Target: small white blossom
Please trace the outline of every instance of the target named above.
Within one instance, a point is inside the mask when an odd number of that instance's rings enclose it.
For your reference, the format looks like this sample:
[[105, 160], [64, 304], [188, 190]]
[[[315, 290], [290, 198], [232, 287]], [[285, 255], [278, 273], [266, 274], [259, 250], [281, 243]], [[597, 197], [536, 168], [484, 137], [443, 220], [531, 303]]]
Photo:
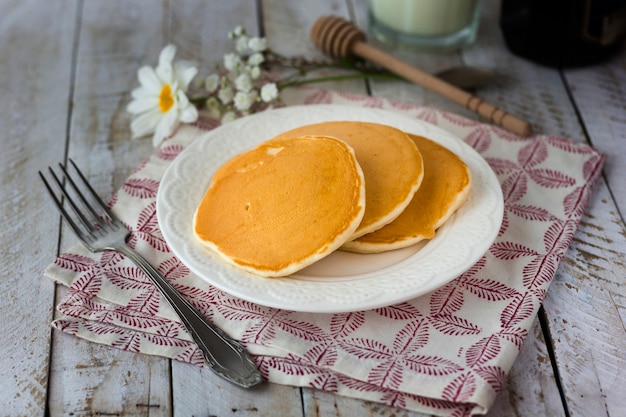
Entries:
[[234, 96], [234, 92], [231, 87], [227, 87], [220, 89], [218, 93], [218, 97], [222, 103], [226, 105], [232, 101]]
[[259, 52], [256, 52], [249, 57], [247, 63], [250, 65], [257, 66], [264, 62], [265, 59], [263, 54]]
[[138, 77], [140, 86], [131, 92], [133, 100], [127, 105], [127, 110], [135, 116], [131, 123], [132, 138], [141, 137], [153, 133], [153, 146], [157, 146], [168, 136], [172, 134], [180, 122], [190, 123], [196, 121], [198, 117], [197, 109], [190, 102], [185, 94], [192, 80], [197, 73], [197, 69], [190, 62], [182, 61], [173, 62], [176, 51], [175, 45], [168, 45], [160, 53], [157, 67], [144, 66], [138, 70]]
[[248, 92], [252, 89], [253, 86], [251, 77], [246, 73], [241, 73], [235, 80], [235, 86], [239, 91]]
[[224, 61], [224, 67], [229, 71], [234, 71], [238, 69], [240, 67], [242, 63], [241, 58], [240, 56], [234, 53], [229, 53], [224, 56], [223, 63]]
[[278, 89], [276, 84], [274, 83], [266, 83], [261, 89], [261, 98], [263, 102], [268, 103], [272, 101], [278, 97]]
[[220, 118], [221, 114], [221, 107], [219, 102], [217, 98], [215, 97], [210, 97], [210, 98], [206, 100], [206, 107], [211, 117], [216, 119]]
[[255, 91], [246, 92], [240, 91], [235, 94], [234, 100], [234, 104], [236, 109], [241, 111], [245, 111], [249, 110], [256, 100], [259, 94]]
[[243, 35], [236, 39], [235, 49], [238, 53], [243, 54], [247, 52], [248, 50], [248, 42], [249, 38], [247, 36]]
[[228, 37], [231, 39], [234, 39], [243, 35], [247, 32], [245, 30], [241, 25], [237, 25], [234, 30], [228, 33]]
[[262, 52], [266, 50], [267, 48], [267, 42], [266, 38], [255, 37], [251, 37], [248, 42], [248, 46], [252, 51], [257, 52]]
[[231, 111], [228, 111], [223, 115], [221, 119], [221, 123], [224, 124], [232, 121], [236, 119], [237, 117], [235, 113]]
[[250, 76], [253, 80], [254, 80], [258, 79], [261, 75], [261, 70], [259, 66], [254, 66], [250, 67], [247, 67], [246, 71]]
[[208, 76], [207, 76], [205, 80], [204, 85], [205, 89], [210, 93], [213, 93], [219, 86], [220, 81], [220, 77], [216, 74], [212, 74]]

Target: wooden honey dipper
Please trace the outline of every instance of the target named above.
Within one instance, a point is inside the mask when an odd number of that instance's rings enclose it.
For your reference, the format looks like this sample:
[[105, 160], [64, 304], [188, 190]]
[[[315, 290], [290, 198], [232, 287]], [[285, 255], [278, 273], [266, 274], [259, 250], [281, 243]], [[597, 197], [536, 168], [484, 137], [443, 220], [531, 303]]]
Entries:
[[368, 44], [364, 33], [354, 25], [345, 19], [335, 16], [321, 16], [314, 24], [311, 29], [310, 36], [314, 45], [324, 53], [335, 58], [358, 56], [375, 63], [412, 82], [439, 94], [475, 112], [496, 124], [514, 133], [524, 136], [530, 135], [532, 129], [529, 123], [485, 102], [477, 97], [440, 79], [402, 61]]

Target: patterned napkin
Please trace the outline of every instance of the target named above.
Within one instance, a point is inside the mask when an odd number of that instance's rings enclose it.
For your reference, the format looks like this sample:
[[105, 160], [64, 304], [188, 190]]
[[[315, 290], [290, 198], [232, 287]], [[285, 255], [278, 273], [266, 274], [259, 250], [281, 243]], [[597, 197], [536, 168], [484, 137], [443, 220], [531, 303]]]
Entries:
[[[505, 201], [505, 216], [498, 238], [485, 255], [468, 271], [438, 290], [407, 302], [368, 311], [334, 314], [311, 314], [273, 309], [235, 298], [199, 280], [171, 253], [158, 228], [155, 201], [160, 179], [173, 159], [203, 131], [217, 126], [204, 118], [194, 126], [183, 126], [134, 172], [112, 199], [113, 210], [133, 231], [130, 244], [143, 254], [179, 291], [216, 324], [247, 346], [267, 380], [281, 384], [310, 387], [408, 409], [446, 416], [460, 416], [487, 413], [533, 323], [537, 311], [574, 234], [603, 163], [603, 156], [589, 146], [566, 139], [540, 135], [522, 139], [501, 129], [438, 110], [377, 98], [313, 89], [299, 89], [291, 98], [292, 104], [332, 103], [383, 108], [431, 122], [465, 140], [487, 160], [501, 182]], [[78, 245], [60, 256], [46, 271], [46, 275], [69, 289], [57, 307], [61, 316], [52, 323], [54, 328], [92, 341], [135, 352], [158, 355], [203, 366], [201, 354], [166, 302], [137, 267], [117, 253], [91, 254]]]

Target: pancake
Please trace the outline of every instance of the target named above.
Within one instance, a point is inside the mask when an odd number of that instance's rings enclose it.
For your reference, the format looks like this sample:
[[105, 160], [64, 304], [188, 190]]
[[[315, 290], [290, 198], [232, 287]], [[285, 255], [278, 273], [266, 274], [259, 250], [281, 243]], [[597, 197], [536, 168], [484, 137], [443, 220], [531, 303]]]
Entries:
[[410, 138], [414, 141], [422, 154], [424, 162], [424, 176], [421, 186], [414, 196], [411, 202], [401, 215], [391, 223], [380, 229], [343, 245], [341, 250], [363, 253], [375, 253], [407, 247], [426, 239], [434, 238], [437, 229], [465, 202], [471, 187], [471, 173], [468, 166], [455, 154], [439, 144], [420, 136], [409, 134]]
[[274, 139], [305, 135], [324, 135], [336, 137], [348, 143], [354, 150], [364, 174], [366, 189], [366, 209], [361, 223], [349, 241], [372, 232], [393, 221], [405, 208], [410, 202], [415, 192], [419, 188], [423, 175], [423, 164], [421, 154], [415, 145], [403, 131], [389, 126], [373, 123], [353, 121], [332, 121], [303, 126], [278, 135]]
[[203, 244], [218, 253], [229, 263], [259, 276], [276, 277], [291, 274], [313, 263], [334, 251], [352, 235], [362, 220], [365, 209], [365, 193], [363, 173], [350, 146], [336, 138], [320, 136], [304, 136], [263, 143], [254, 149], [234, 157], [217, 170], [194, 216], [194, 233]]

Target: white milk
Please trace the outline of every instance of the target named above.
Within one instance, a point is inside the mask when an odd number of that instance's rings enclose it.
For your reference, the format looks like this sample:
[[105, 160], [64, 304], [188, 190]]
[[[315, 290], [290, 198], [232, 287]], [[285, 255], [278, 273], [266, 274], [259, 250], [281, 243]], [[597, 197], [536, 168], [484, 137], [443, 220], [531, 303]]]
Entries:
[[456, 32], [472, 24], [478, 0], [370, 0], [370, 11], [379, 22], [390, 28], [409, 35], [428, 36], [441, 36]]

